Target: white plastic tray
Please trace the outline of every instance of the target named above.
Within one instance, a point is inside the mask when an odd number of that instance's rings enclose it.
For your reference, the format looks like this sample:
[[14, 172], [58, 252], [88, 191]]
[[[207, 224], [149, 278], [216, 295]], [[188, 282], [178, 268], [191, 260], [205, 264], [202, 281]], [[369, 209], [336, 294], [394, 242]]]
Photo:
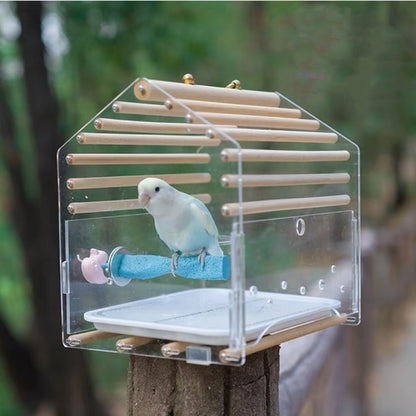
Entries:
[[[96, 329], [115, 333], [205, 344], [210, 345], [227, 345], [229, 341], [229, 298], [231, 291], [227, 289], [194, 289], [181, 292], [150, 298], [90, 311], [84, 314], [85, 320], [94, 323]], [[267, 328], [266, 333], [271, 333], [297, 325], [331, 316], [332, 310], [341, 306], [339, 301], [331, 299], [263, 292], [252, 294], [247, 291], [245, 308], [246, 340], [252, 340], [256, 338]]]

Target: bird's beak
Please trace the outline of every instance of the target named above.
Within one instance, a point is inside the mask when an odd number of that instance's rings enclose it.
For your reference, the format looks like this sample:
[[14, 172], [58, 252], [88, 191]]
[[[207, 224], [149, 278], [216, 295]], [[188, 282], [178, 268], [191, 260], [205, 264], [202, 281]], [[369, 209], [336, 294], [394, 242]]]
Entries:
[[143, 192], [141, 193], [140, 193], [138, 198], [139, 202], [139, 207], [145, 209], [148, 204], [150, 199], [150, 195], [148, 193], [144, 192]]

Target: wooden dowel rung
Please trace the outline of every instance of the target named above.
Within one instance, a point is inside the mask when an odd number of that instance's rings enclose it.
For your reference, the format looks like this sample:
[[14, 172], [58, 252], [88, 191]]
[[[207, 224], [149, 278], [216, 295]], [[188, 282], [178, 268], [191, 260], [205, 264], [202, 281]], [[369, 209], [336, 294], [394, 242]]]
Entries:
[[[298, 109], [275, 107], [271, 107], [248, 105], [231, 104], [227, 103], [192, 100], [181, 100], [180, 102], [195, 112], [212, 112], [217, 113], [240, 114], [266, 116], [279, 117], [300, 118], [302, 114], [300, 110]], [[173, 114], [177, 114], [186, 115], [184, 108], [177, 102], [167, 100], [165, 104]]]
[[68, 165], [117, 165], [140, 164], [202, 164], [210, 162], [210, 155], [205, 153], [180, 153], [152, 154], [148, 153], [138, 154], [119, 153], [117, 154], [86, 153], [74, 154], [76, 153], [66, 155], [66, 161]]
[[178, 123], [164, 122], [152, 122], [116, 119], [102, 118], [97, 118], [94, 122], [94, 127], [98, 130], [114, 131], [138, 133], [163, 133], [194, 134], [204, 134], [207, 129], [207, 125], [203, 124]]
[[235, 148], [226, 148], [221, 151], [221, 157], [223, 161], [232, 162], [238, 161], [239, 152], [241, 152], [241, 157], [243, 162], [283, 162], [287, 161], [294, 162], [306, 162], [329, 161], [344, 161], [350, 159], [350, 153], [344, 150], [336, 151], [297, 151], [275, 150], [253, 149], [244, 149], [240, 150]]
[[[311, 119], [306, 119], [282, 117], [255, 116], [251, 115], [245, 115], [227, 114], [203, 112], [196, 113], [212, 124], [221, 125], [228, 124], [245, 127], [258, 127], [281, 128], [308, 130], [315, 130], [319, 129], [320, 125], [319, 121]], [[200, 122], [195, 116], [189, 114], [187, 117], [187, 121], [191, 122]]]
[[[102, 201], [82, 202], [73, 202], [69, 204], [67, 208], [69, 213], [74, 215], [77, 214], [81, 214], [99, 212], [107, 212], [116, 211], [133, 210], [140, 209], [138, 198], [133, 199], [115, 200]], [[198, 199], [207, 204], [211, 202], [212, 199], [210, 194], [194, 194], [193, 196]]]
[[167, 135], [145, 134], [100, 133], [99, 133], [80, 133], [77, 137], [77, 141], [81, 144], [87, 144], [120, 145], [153, 145], [182, 146], [218, 146], [222, 142], [218, 139], [210, 139], [205, 136], [179, 135]]
[[104, 212], [119, 211], [140, 209], [139, 203], [137, 198], [133, 199], [118, 200], [104, 201], [82, 202], [74, 202], [69, 204], [67, 208], [70, 214], [79, 214], [99, 212]]
[[[302, 114], [299, 109], [291, 108], [269, 107], [262, 106], [244, 105], [194, 100], [181, 100], [182, 104], [194, 111], [215, 112], [234, 114], [241, 114], [265, 116], [296, 118], [300, 118]], [[112, 106], [114, 112], [118, 113], [127, 114], [166, 116], [170, 116], [175, 117], [187, 115], [187, 110], [177, 102], [170, 100], [166, 100], [164, 105], [136, 103], [132, 102], [118, 101], [114, 102]]]
[[316, 143], [336, 143], [338, 139], [337, 134], [329, 132], [317, 132], [285, 130], [248, 129], [244, 128], [222, 128], [218, 131], [209, 128], [206, 133], [208, 137], [215, 139], [215, 138], [223, 140], [223, 136], [219, 133], [223, 132], [238, 141], [272, 142], [293, 142]]
[[153, 339], [152, 338], [136, 336], [126, 338], [117, 340], [116, 345], [116, 347], [117, 351], [122, 352], [129, 352], [140, 346], [147, 344], [153, 341]]
[[[248, 344], [245, 350], [245, 355], [247, 356], [260, 351], [279, 345], [284, 342], [322, 330], [336, 325], [340, 325], [346, 322], [347, 318], [346, 314], [338, 316], [337, 315], [327, 318], [301, 325], [296, 327], [263, 337], [257, 344], [253, 345]], [[220, 351], [219, 355], [222, 362], [226, 362], [233, 361], [241, 356], [241, 350], [224, 349]]]
[[278, 106], [280, 103], [280, 98], [278, 94], [271, 92], [265, 92], [249, 90], [230, 89], [218, 87], [199, 85], [195, 85], [172, 82], [155, 80], [139, 79], [134, 86], [134, 93], [139, 100], [160, 101], [164, 101], [169, 98], [165, 93], [166, 92], [177, 99], [186, 99], [229, 103], [246, 105], [269, 106]]
[[[242, 202], [242, 214], [252, 214], [263, 213], [286, 210], [291, 210], [317, 208], [334, 206], [347, 205], [350, 203], [351, 199], [349, 195], [334, 195], [336, 196], [313, 197], [264, 200]], [[235, 216], [239, 214], [239, 203], [227, 203], [222, 206], [222, 214], [225, 216]]]
[[79, 346], [86, 343], [97, 341], [114, 337], [119, 336], [118, 334], [97, 330], [90, 331], [76, 334], [69, 335], [66, 341], [70, 346]]
[[175, 110], [171, 109], [169, 110], [165, 105], [151, 104], [147, 104], [131, 102], [119, 101], [113, 102], [112, 108], [115, 113], [130, 114], [144, 115], [167, 116], [179, 116], [185, 114], [185, 110], [182, 108]]
[[207, 183], [211, 181], [211, 175], [208, 173], [190, 173], [188, 174], [163, 174], [141, 175], [100, 177], [72, 178], [68, 179], [66, 183], [68, 188], [72, 190], [81, 189], [92, 189], [105, 188], [122, 187], [137, 186], [140, 181], [148, 177], [154, 177], [162, 179], [171, 184], [184, 184], [203, 183]]
[[192, 343], [182, 342], [177, 341], [162, 345], [161, 350], [162, 355], [165, 357], [171, 357], [180, 355], [181, 353], [185, 351], [188, 346], [197, 345]]
[[[253, 174], [241, 175], [242, 187], [282, 186], [299, 185], [324, 184], [329, 184], [348, 183], [350, 180], [350, 175], [347, 173], [321, 173], [317, 174], [267, 174], [261, 175]], [[221, 177], [221, 182], [222, 186], [235, 188], [238, 187], [239, 181], [239, 176], [236, 174], [226, 174]]]

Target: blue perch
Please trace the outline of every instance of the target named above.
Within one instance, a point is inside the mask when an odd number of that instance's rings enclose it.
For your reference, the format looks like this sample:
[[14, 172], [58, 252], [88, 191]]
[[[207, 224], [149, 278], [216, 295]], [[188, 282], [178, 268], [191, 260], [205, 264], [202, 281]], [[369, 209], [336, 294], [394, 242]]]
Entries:
[[[112, 263], [111, 268], [113, 277], [120, 277], [132, 279], [148, 279], [171, 273], [171, 258], [153, 255], [140, 255], [118, 254]], [[209, 255], [205, 257], [203, 270], [198, 260], [198, 256], [182, 256], [178, 258], [177, 268], [175, 268], [175, 274], [183, 277], [195, 279], [208, 280], [227, 280], [230, 272], [229, 260], [228, 256], [218, 255]]]

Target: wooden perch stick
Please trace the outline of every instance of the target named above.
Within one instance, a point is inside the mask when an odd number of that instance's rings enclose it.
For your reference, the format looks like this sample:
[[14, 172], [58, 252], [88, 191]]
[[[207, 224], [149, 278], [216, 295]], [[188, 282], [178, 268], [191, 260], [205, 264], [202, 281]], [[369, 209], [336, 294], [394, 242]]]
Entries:
[[145, 133], [173, 133], [186, 134], [190, 133], [195, 134], [204, 134], [207, 129], [207, 125], [203, 124], [175, 123], [137, 121], [131, 120], [112, 119], [104, 118], [97, 118], [94, 122], [94, 126], [97, 130], [118, 131], [122, 132]]
[[[297, 327], [282, 331], [275, 334], [268, 335], [262, 338], [259, 343], [252, 345], [248, 344], [245, 351], [246, 357], [257, 352], [279, 345], [284, 342], [328, 328], [332, 326], [339, 325], [345, 323], [347, 319], [346, 313], [339, 316], [336, 315], [331, 317], [298, 326]], [[225, 349], [219, 352], [220, 360], [225, 363], [236, 358], [241, 357], [241, 350]]]
[[68, 154], [66, 157], [66, 161], [68, 165], [116, 165], [139, 164], [202, 164], [210, 162], [210, 155], [205, 153], [174, 153], [158, 154], [143, 153], [138, 154], [120, 153], [115, 154], [87, 153], [82, 153], [78, 154]]
[[[262, 175], [252, 174], [242, 175], [242, 187], [275, 186], [299, 185], [322, 184], [347, 183], [350, 181], [350, 175], [347, 173], [321, 173], [317, 174], [266, 174]], [[238, 182], [239, 176], [236, 174], [226, 174], [221, 177], [221, 182], [222, 186], [235, 188], [238, 187]]]
[[165, 357], [169, 357], [176, 356], [180, 354], [185, 351], [188, 346], [198, 345], [192, 343], [182, 342], [176, 341], [178, 342], [171, 342], [167, 344], [162, 345], [161, 350], [162, 355]]
[[[350, 153], [344, 150], [338, 151], [296, 151], [274, 150], [252, 149], [242, 149], [241, 152], [242, 161], [247, 162], [283, 162], [287, 161], [294, 162], [306, 162], [329, 161], [344, 161], [350, 159]], [[235, 148], [226, 148], [221, 151], [221, 157], [223, 161], [232, 162], [238, 161], [238, 157], [240, 150]]]
[[112, 133], [81, 133], [76, 137], [79, 144], [93, 144], [116, 145], [161, 145], [184, 146], [217, 146], [221, 143], [219, 139], [210, 139], [205, 136], [179, 135], [167, 135], [145, 134], [134, 134]]
[[134, 87], [135, 96], [140, 100], [159, 101], [164, 101], [169, 98], [165, 93], [161, 91], [152, 84], [156, 84], [160, 88], [177, 99], [187, 99], [248, 105], [267, 106], [278, 106], [280, 103], [280, 98], [277, 93], [269, 92], [264, 92], [248, 90], [230, 89], [218, 87], [186, 84], [173, 82], [153, 80], [139, 79], [136, 83]]
[[79, 189], [94, 189], [103, 188], [122, 187], [137, 186], [140, 181], [150, 176], [162, 179], [171, 184], [184, 184], [203, 183], [207, 183], [211, 181], [211, 175], [208, 173], [188, 173], [184, 174], [163, 174], [141, 175], [100, 177], [72, 178], [68, 179], [66, 183], [68, 188], [72, 190]]
[[[99, 212], [121, 211], [126, 210], [133, 210], [140, 209], [139, 202], [137, 198], [133, 199], [117, 200], [102, 201], [82, 202], [73, 202], [68, 205], [67, 209], [70, 214], [79, 214]], [[198, 199], [207, 204], [211, 202], [212, 198], [211, 198], [210, 194], [194, 194], [193, 196]]]
[[146, 115], [165, 116], [182, 116], [186, 114], [185, 110], [181, 107], [172, 111], [172, 108], [170, 111], [165, 105], [151, 104], [147, 104], [131, 102], [117, 101], [112, 104], [113, 111], [117, 113], [130, 114]]
[[105, 339], [112, 338], [119, 335], [119, 334], [96, 330], [75, 334], [70, 335], [65, 341], [71, 346], [79, 346], [86, 343], [97, 341]]
[[[207, 101], [187, 100], [181, 100], [181, 103], [194, 111], [215, 112], [234, 114], [241, 114], [265, 116], [279, 117], [300, 118], [302, 114], [299, 109], [291, 108], [270, 107], [260, 106], [233, 104]], [[118, 113], [144, 115], [167, 116], [175, 117], [187, 115], [187, 110], [177, 102], [170, 100], [166, 100], [164, 105], [136, 103], [132, 102], [118, 101], [114, 102], [112, 106], [114, 112]]]
[[140, 209], [139, 202], [137, 198], [133, 199], [118, 200], [104, 201], [82, 202], [74, 202], [68, 205], [67, 209], [70, 214], [78, 214], [100, 212], [120, 211], [125, 210], [133, 210]]
[[116, 343], [116, 348], [118, 352], [129, 352], [140, 346], [147, 344], [153, 341], [153, 339], [151, 338], [137, 336], [134, 336], [126, 338], [122, 339], [119, 339]]
[[[181, 100], [181, 103], [188, 107], [195, 112], [212, 112], [217, 113], [240, 114], [266, 116], [279, 117], [300, 118], [302, 114], [299, 109], [284, 108], [247, 105], [232, 104], [220, 102], [201, 101], [193, 100]], [[164, 105], [174, 114], [186, 115], [186, 112], [179, 103], [167, 100]]]
[[224, 140], [220, 132], [223, 132], [236, 140], [241, 141], [270, 142], [294, 142], [317, 143], [336, 143], [338, 139], [337, 133], [319, 132], [276, 130], [257, 129], [237, 128], [225, 128], [221, 127], [219, 132], [211, 129], [208, 129], [206, 133], [209, 138]]
[[[336, 195], [334, 196], [314, 197], [281, 199], [252, 201], [242, 203], [242, 210], [243, 214], [249, 214], [262, 213], [285, 210], [291, 210], [336, 206], [343, 205], [347, 205], [350, 203], [351, 199], [349, 195]], [[222, 214], [225, 216], [235, 216], [239, 214], [239, 203], [227, 203], [222, 206]]]
[[[319, 121], [312, 119], [305, 119], [281, 117], [256, 116], [252, 115], [227, 114], [203, 112], [196, 113], [212, 124], [227, 125], [233, 125], [245, 127], [258, 127], [281, 128], [308, 130], [318, 130], [320, 126]], [[186, 119], [191, 122], [198, 121], [195, 117], [189, 114]]]

